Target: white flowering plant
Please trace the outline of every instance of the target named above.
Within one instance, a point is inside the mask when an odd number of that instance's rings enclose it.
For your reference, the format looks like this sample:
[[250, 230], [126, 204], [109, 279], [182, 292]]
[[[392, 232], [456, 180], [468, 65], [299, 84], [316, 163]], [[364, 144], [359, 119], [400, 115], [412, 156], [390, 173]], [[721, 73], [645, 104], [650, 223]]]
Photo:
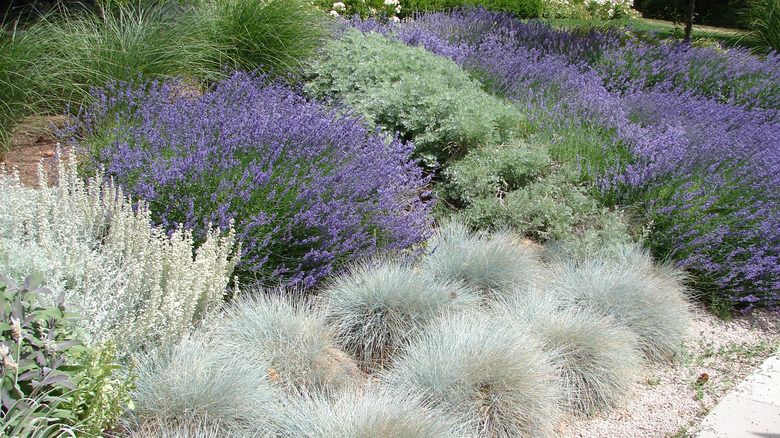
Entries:
[[59, 184], [50, 186], [41, 166], [39, 170], [39, 189], [24, 187], [16, 174], [9, 174], [0, 166], [0, 265], [10, 277], [23, 277], [34, 271], [42, 272], [46, 287], [64, 293], [64, 302], [84, 319], [77, 323], [80, 338], [91, 346], [110, 340], [118, 346], [122, 356], [176, 342], [206, 313], [221, 306], [239, 251], [234, 245], [235, 233], [231, 228], [221, 235], [219, 230], [210, 230], [197, 248], [194, 236], [186, 230], [176, 230], [169, 234], [151, 224], [150, 213], [146, 205], [126, 197], [112, 181], [105, 181], [99, 173], [86, 182], [77, 175], [77, 163], [71, 158], [58, 160]]
[[393, 21], [400, 21], [399, 16], [404, 10], [400, 3], [400, 0], [342, 0], [334, 2], [327, 0], [316, 0], [315, 5], [332, 16], [337, 17], [350, 18], [354, 16], [359, 16], [362, 18], [370, 18], [387, 19]]
[[641, 14], [634, 9], [633, 0], [545, 0], [544, 15], [545, 18], [580, 19], [590, 19], [603, 20], [622, 19], [641, 18]]

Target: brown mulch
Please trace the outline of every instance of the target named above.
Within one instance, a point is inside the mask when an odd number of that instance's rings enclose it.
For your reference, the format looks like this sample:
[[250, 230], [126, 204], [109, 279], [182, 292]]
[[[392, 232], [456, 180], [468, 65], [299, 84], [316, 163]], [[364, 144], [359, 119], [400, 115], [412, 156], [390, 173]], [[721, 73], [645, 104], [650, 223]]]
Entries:
[[21, 183], [30, 187], [38, 187], [38, 164], [43, 160], [45, 172], [53, 172], [57, 170], [52, 168], [52, 160], [57, 148], [58, 141], [54, 133], [55, 128], [60, 129], [64, 127], [67, 121], [66, 117], [62, 115], [30, 116], [17, 126], [11, 140], [10, 150], [6, 153], [3, 161], [7, 171], [11, 172], [15, 170], [19, 172]]

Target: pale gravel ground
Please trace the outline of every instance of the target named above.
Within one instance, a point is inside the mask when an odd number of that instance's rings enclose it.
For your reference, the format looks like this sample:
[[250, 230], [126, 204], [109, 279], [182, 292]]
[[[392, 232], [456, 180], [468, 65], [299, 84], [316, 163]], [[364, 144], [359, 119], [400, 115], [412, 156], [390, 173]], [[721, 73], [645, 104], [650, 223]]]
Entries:
[[[637, 376], [635, 394], [623, 407], [612, 412], [594, 415], [587, 419], [571, 419], [563, 423], [560, 428], [562, 438], [609, 438], [692, 437], [699, 431], [699, 425], [704, 417], [729, 390], [754, 371], [769, 356], [780, 349], [780, 313], [763, 310], [755, 311], [749, 315], [735, 315], [731, 322], [725, 322], [701, 310], [696, 310], [686, 354], [671, 363], [648, 365], [641, 375]], [[709, 379], [697, 389], [696, 383], [705, 372]]]

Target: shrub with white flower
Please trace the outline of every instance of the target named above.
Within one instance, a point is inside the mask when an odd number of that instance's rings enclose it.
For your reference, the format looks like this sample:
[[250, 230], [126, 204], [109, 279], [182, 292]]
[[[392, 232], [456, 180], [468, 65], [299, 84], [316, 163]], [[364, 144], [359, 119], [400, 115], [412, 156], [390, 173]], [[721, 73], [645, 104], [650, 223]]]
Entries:
[[399, 0], [347, 0], [332, 2], [329, 0], [316, 0], [314, 4], [324, 11], [329, 11], [329, 14], [335, 17], [348, 17], [359, 16], [362, 18], [383, 18], [395, 22], [399, 22], [398, 14], [403, 10]]
[[613, 19], [636, 18], [641, 18], [641, 14], [634, 9], [633, 0], [545, 0], [545, 9], [544, 14], [545, 18], [591, 19], [609, 20]]

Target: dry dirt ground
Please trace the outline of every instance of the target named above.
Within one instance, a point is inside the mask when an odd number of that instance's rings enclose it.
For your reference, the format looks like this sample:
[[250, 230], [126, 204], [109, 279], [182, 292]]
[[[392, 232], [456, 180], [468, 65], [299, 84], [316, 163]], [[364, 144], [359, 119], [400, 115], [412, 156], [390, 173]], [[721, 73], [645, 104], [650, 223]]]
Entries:
[[[767, 358], [780, 349], [780, 314], [776, 311], [759, 310], [747, 315], [737, 314], [728, 322], [719, 319], [701, 309], [695, 309], [686, 354], [671, 363], [649, 365], [641, 375], [636, 376], [634, 396], [619, 409], [608, 413], [595, 413], [588, 418], [570, 419], [558, 426], [561, 438], [618, 438], [693, 437], [698, 430], [698, 426], [704, 417], [730, 389], [751, 373]], [[45, 170], [51, 171], [51, 164], [45, 162], [55, 152], [57, 140], [51, 131], [50, 124], [63, 127], [66, 119], [62, 116], [29, 118], [18, 128], [12, 142], [12, 148], [5, 158], [5, 169], [18, 169], [22, 182], [32, 187], [37, 187], [37, 169], [42, 159]]]
[[31, 187], [37, 187], [38, 182], [37, 173], [38, 165], [42, 162], [47, 173], [53, 171], [51, 159], [54, 155], [57, 148], [57, 139], [53, 130], [64, 128], [66, 121], [66, 116], [34, 116], [27, 119], [17, 127], [11, 141], [10, 149], [5, 156], [4, 163], [6, 170], [13, 171], [14, 168], [18, 170], [22, 183]]

